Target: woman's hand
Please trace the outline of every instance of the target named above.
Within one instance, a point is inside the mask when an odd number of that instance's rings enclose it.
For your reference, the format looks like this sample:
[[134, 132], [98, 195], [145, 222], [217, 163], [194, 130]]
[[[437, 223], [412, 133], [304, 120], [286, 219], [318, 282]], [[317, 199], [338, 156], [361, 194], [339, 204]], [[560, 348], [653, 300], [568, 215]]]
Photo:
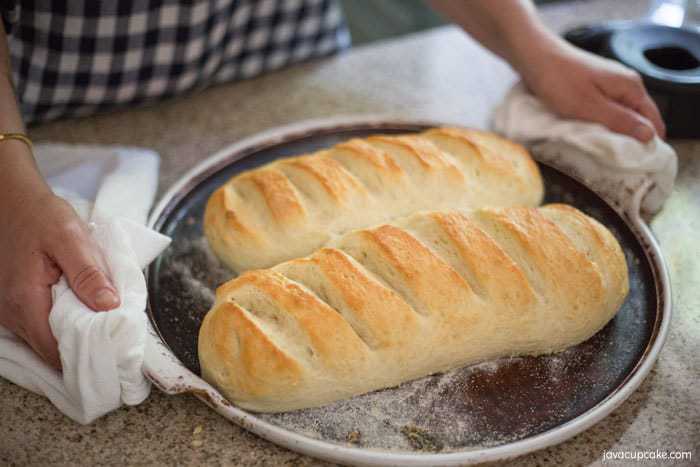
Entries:
[[[84, 303], [95, 311], [112, 309], [120, 304], [117, 293], [107, 276], [107, 269], [99, 249], [88, 232], [87, 227], [68, 203], [53, 194], [39, 172], [29, 147], [22, 142], [9, 139], [0, 143], [0, 324], [22, 338], [48, 363], [57, 368], [61, 366], [57, 343], [50, 329], [48, 318], [52, 303], [51, 287], [64, 274], [71, 288]], [[24, 128], [13, 90], [6, 36], [3, 25], [0, 20], [0, 133], [24, 133]]]
[[665, 128], [656, 106], [647, 93], [638, 75], [633, 71], [617, 63], [577, 49], [547, 29], [539, 18], [535, 7], [531, 0], [471, 0], [467, 1], [443, 0], [430, 0], [433, 7], [462, 27], [483, 45], [509, 63], [521, 76], [532, 92], [536, 95], [552, 110], [565, 117], [601, 123], [613, 131], [631, 136], [643, 142], [649, 141], [656, 134], [665, 137]]
[[98, 247], [93, 241], [86, 226], [67, 202], [49, 192], [39, 195], [29, 194], [20, 199], [9, 197], [0, 200], [0, 323], [23, 339], [48, 363], [59, 369], [61, 365], [56, 341], [49, 326], [48, 317], [51, 306], [51, 287], [64, 273], [75, 294], [88, 306], [96, 311], [113, 309], [120, 303], [117, 293], [107, 276], [107, 269]]
[[665, 138], [665, 126], [655, 104], [647, 93], [640, 77], [636, 72], [616, 62], [576, 49], [572, 46], [557, 41], [546, 49], [541, 50], [539, 57], [529, 54], [529, 59], [520, 63], [518, 70], [531, 91], [556, 113], [568, 118], [597, 122], [616, 132], [628, 135], [642, 142], [647, 142], [653, 138], [655, 133]]

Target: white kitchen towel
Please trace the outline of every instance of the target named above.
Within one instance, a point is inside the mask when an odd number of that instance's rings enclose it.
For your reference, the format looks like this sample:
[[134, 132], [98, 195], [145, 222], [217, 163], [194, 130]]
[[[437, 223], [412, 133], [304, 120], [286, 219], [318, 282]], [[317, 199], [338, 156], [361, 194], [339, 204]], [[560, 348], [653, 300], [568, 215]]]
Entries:
[[641, 207], [643, 215], [657, 213], [671, 193], [677, 172], [677, 155], [669, 145], [657, 137], [645, 145], [630, 137], [614, 133], [601, 125], [588, 122], [563, 119], [550, 111], [519, 82], [510, 91], [495, 111], [492, 123], [494, 130], [529, 147], [535, 158], [577, 176], [619, 207], [627, 206], [635, 192], [646, 184], [650, 188], [642, 200]]
[[62, 277], [52, 290], [53, 304], [49, 317], [50, 326], [58, 342], [63, 371], [59, 372], [46, 365], [23, 341], [0, 326], [0, 375], [21, 386], [47, 397], [58, 409], [77, 422], [86, 424], [124, 404], [134, 405], [143, 401], [150, 393], [150, 383], [142, 373], [147, 321], [145, 313], [147, 290], [142, 270], [169, 244], [170, 239], [144, 226], [156, 192], [159, 161], [158, 155], [150, 150], [118, 147], [56, 145], [36, 145], [35, 152], [40, 169], [56, 193], [70, 201], [83, 219], [93, 223], [91, 231], [98, 245], [102, 248], [109, 271], [121, 300], [119, 308], [106, 312], [93, 312], [78, 299]]

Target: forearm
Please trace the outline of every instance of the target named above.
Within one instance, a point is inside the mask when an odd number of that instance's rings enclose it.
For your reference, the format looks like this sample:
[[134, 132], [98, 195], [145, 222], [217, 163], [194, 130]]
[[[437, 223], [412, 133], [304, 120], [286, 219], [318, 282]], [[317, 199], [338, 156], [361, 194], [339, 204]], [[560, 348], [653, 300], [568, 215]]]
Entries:
[[[51, 193], [49, 188], [39, 173], [31, 151], [23, 142], [15, 140], [0, 141], [0, 208], [7, 206], [17, 206], [17, 203], [21, 203], [29, 196], [41, 196]], [[12, 83], [7, 38], [2, 24], [0, 21], [0, 133], [16, 133], [25, 131]]]
[[511, 64], [513, 68], [521, 74], [529, 62], [540, 59], [555, 47], [561, 46], [563, 41], [545, 27], [537, 15], [536, 9], [530, 0], [430, 0], [431, 6], [462, 28], [484, 46]]

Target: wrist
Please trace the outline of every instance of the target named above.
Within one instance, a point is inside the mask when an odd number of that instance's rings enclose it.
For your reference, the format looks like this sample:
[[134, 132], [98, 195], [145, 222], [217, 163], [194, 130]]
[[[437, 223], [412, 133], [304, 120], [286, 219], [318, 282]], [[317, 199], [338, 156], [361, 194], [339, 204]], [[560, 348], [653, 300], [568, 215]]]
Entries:
[[21, 115], [14, 90], [14, 85], [8, 71], [7, 73], [0, 72], [0, 132], [7, 133], [22, 133], [26, 131]]
[[55, 202], [56, 197], [50, 190], [38, 192], [27, 190], [17, 190], [12, 195], [5, 198], [0, 201], [0, 230], [8, 229], [12, 232], [28, 232], [34, 229], [37, 221], [41, 223], [52, 222], [49, 215]]
[[17, 140], [5, 140], [0, 143], [0, 188], [0, 208], [5, 213], [34, 200], [45, 199], [54, 194], [39, 172], [30, 149], [24, 142]]
[[521, 77], [527, 86], [531, 88], [537, 87], [539, 82], [551, 72], [555, 72], [562, 60], [572, 54], [572, 47], [557, 35], [543, 28], [534, 33], [535, 38], [528, 40], [515, 41], [512, 50], [512, 56], [510, 63], [513, 68]]

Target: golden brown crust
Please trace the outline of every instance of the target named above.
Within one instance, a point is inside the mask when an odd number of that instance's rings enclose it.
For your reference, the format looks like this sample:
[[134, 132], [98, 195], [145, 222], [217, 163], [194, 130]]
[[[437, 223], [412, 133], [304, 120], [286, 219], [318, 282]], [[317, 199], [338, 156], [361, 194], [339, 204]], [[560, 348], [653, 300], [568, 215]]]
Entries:
[[456, 168], [452, 162], [444, 156], [446, 155], [429, 141], [423, 138], [409, 135], [399, 136], [387, 136], [381, 135], [379, 136], [372, 136], [367, 138], [368, 143], [382, 143], [387, 145], [394, 146], [402, 150], [421, 165], [424, 170], [431, 170], [449, 168]]
[[[278, 326], [277, 333], [286, 332], [287, 348], [301, 358], [307, 357], [308, 366], [322, 365], [325, 371], [331, 374], [342, 370], [346, 363], [332, 356], [337, 351], [361, 360], [367, 346], [347, 322], [336, 311], [323, 301], [319, 299], [305, 287], [272, 270], [259, 270], [245, 273], [235, 280], [222, 292], [216, 292], [244, 304], [245, 308], [260, 320], [272, 326]], [[255, 304], [260, 305], [259, 299], [254, 295], [261, 295], [270, 302], [271, 308], [266, 314], [262, 314], [260, 308], [254, 308]], [[292, 339], [297, 345], [293, 351]]]
[[[457, 303], [464, 305], [467, 309], [473, 302], [474, 295], [468, 283], [447, 263], [405, 230], [389, 225], [384, 225], [377, 228], [361, 231], [356, 234], [348, 234], [338, 246], [353, 255], [356, 260], [375, 273], [382, 276], [387, 283], [397, 289], [403, 290], [404, 294], [415, 307], [416, 312], [426, 315], [441, 313], [447, 308], [451, 308]], [[383, 263], [387, 268], [385, 273], [381, 274], [376, 266], [377, 261]], [[362, 238], [356, 240], [355, 235]], [[404, 287], [398, 287], [399, 282]]]
[[335, 160], [326, 157], [312, 156], [284, 159], [278, 163], [281, 167], [289, 166], [301, 170], [309, 174], [325, 191], [332, 199], [340, 203], [352, 197], [364, 194], [364, 187]]
[[[383, 173], [403, 174], [403, 171], [395, 161], [384, 152], [374, 147], [364, 140], [360, 139], [353, 139], [346, 142], [340, 143], [333, 148], [339, 151], [345, 150], [351, 152], [354, 156], [367, 162]], [[329, 157], [335, 157], [335, 153], [331, 152], [326, 154]]]
[[[240, 217], [247, 211], [242, 203], [237, 203], [232, 199], [236, 196], [232, 185], [228, 184], [217, 189], [210, 197], [206, 205], [203, 226], [210, 247], [224, 263], [229, 264], [236, 262], [239, 256], [237, 252], [242, 250], [238, 247], [243, 245], [250, 250], [265, 248], [265, 239], [257, 233], [256, 227]], [[221, 235], [220, 232], [228, 232], [228, 235]], [[239, 205], [240, 209], [233, 207]]]
[[[293, 224], [305, 218], [306, 216], [305, 210], [299, 199], [299, 195], [287, 177], [283, 175], [280, 171], [270, 168], [265, 168], [259, 170], [247, 172], [241, 175], [241, 180], [250, 180], [255, 185], [262, 195], [271, 214], [275, 218], [280, 220], [280, 224]], [[231, 208], [227, 212], [234, 213], [235, 209]]]
[[269, 397], [274, 397], [275, 387], [280, 384], [292, 387], [298, 384], [304, 372], [298, 361], [280, 349], [273, 338], [261, 328], [248, 313], [235, 303], [224, 302], [219, 305], [216, 313], [211, 313], [206, 316], [200, 335], [201, 342], [199, 348], [200, 359], [215, 358], [219, 355], [227, 355], [231, 356], [221, 366], [213, 370], [207, 367], [202, 367], [203, 377], [220, 387], [236, 400], [264, 400]]
[[[525, 275], [517, 265], [504, 251], [494, 239], [489, 236], [464, 214], [460, 213], [434, 213], [430, 215], [444, 232], [459, 253], [459, 259], [469, 271], [479, 289], [484, 289], [485, 299], [500, 304], [507, 310], [515, 313], [522, 314], [535, 302], [537, 298]], [[508, 288], [502, 285], [509, 284]]]
[[351, 140], [313, 154], [279, 160], [232, 178], [208, 202], [204, 230], [212, 250], [235, 272], [275, 265], [294, 257], [307, 255], [324, 245], [328, 239], [354, 229], [380, 224], [425, 209], [461, 209], [491, 206], [500, 207], [511, 205], [534, 206], [541, 202], [543, 191], [541, 177], [533, 161], [523, 148], [490, 133], [463, 129], [443, 128], [410, 135], [381, 135]]
[[510, 355], [540, 354], [561, 350], [589, 338], [613, 317], [628, 291], [626, 260], [613, 235], [597, 222], [571, 207], [553, 205], [540, 208], [483, 209], [475, 212], [420, 212], [387, 225], [351, 232], [311, 256], [282, 263], [272, 269], [248, 272], [218, 288], [216, 302], [200, 329], [199, 355], [204, 377], [240, 406], [257, 411], [282, 411], [318, 405], [481, 360]]
[[[490, 132], [465, 128], [439, 128], [426, 131], [423, 135], [447, 152], [453, 155], [464, 164], [468, 165], [480, 175], [485, 174], [487, 179], [486, 183], [491, 183], [497, 179], [499, 184], [506, 183], [515, 183], [521, 187], [522, 198], [519, 203], [510, 203], [510, 205], [532, 206], [540, 204], [543, 189], [542, 182], [537, 165], [524, 147]], [[477, 207], [487, 207], [485, 204]]]
[[417, 332], [419, 321], [413, 309], [401, 299], [397, 293], [383, 285], [374, 278], [368, 275], [362, 266], [342, 251], [332, 248], [324, 248], [315, 253], [311, 257], [293, 260], [282, 264], [274, 268], [290, 279], [306, 283], [319, 297], [337, 310], [344, 317], [371, 349], [386, 347], [408, 341]]
[[[469, 147], [471, 151], [469, 155], [476, 158], [479, 162], [495, 172], [503, 174], [508, 173], [512, 173], [516, 168], [515, 164], [511, 160], [499, 156], [500, 152], [492, 152], [491, 147], [480, 144], [479, 141], [484, 141], [481, 135], [475, 139], [477, 133], [467, 130], [461, 130], [453, 128], [441, 128], [428, 131], [426, 137], [436, 136], [454, 139]], [[511, 150], [515, 148], [507, 148]]]
[[[206, 226], [213, 227], [221, 223], [225, 224], [221, 228], [233, 230], [238, 234], [250, 237], [254, 237], [252, 230], [238, 218], [237, 211], [233, 208], [233, 204], [230, 200], [230, 187], [226, 186], [222, 186], [213, 193], [209, 200], [205, 211], [204, 224]], [[220, 215], [223, 211], [224, 215]]]
[[567, 232], [568, 238], [577, 243], [577, 248], [585, 254], [598, 268], [606, 284], [619, 284], [618, 290], [608, 287], [608, 300], [613, 308], [618, 308], [622, 303], [620, 297], [624, 298], [629, 292], [628, 272], [625, 261], [606, 261], [607, 258], [624, 258], [624, 254], [619, 244], [606, 228], [594, 219], [570, 206], [562, 204], [549, 204], [540, 211]]

